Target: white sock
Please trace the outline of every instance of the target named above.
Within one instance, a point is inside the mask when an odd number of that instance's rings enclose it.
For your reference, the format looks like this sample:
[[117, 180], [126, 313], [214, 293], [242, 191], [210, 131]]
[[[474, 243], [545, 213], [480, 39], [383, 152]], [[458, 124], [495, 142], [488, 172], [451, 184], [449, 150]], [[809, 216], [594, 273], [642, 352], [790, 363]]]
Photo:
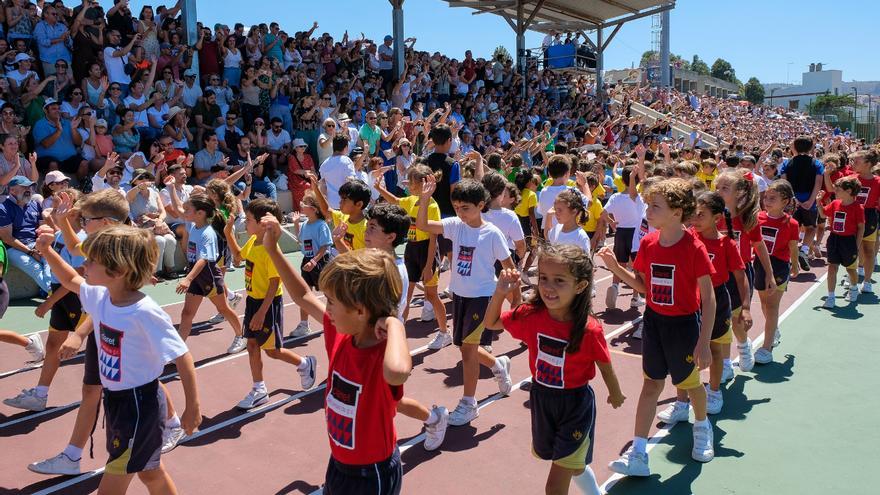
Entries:
[[236, 293], [233, 291], [228, 291], [227, 294], [227, 298], [230, 302], [231, 301], [234, 299], [235, 299]]
[[582, 493], [586, 495], [601, 495], [601, 492], [594, 474], [590, 466], [587, 465], [583, 473], [572, 478], [573, 483], [580, 491]]
[[299, 365], [297, 365], [297, 370], [300, 371], [304, 371], [308, 368], [309, 364], [309, 360], [305, 358], [304, 357]]
[[647, 438], [641, 437], [634, 437], [632, 447], [633, 451], [637, 453], [646, 453], [647, 443]]
[[48, 396], [49, 386], [44, 386], [38, 385], [35, 387], [36, 395], [41, 398], [44, 398]]
[[471, 406], [476, 406], [477, 402], [474, 396], [462, 396], [462, 401]]
[[433, 311], [433, 307], [431, 303], [426, 299], [425, 298], [423, 308], [423, 312], [426, 311]]
[[266, 386], [265, 381], [261, 381], [257, 382], [254, 382], [253, 386], [253, 390], [265, 392], [267, 390]]
[[425, 422], [426, 425], [430, 425], [435, 424], [438, 420], [439, 422], [439, 417], [436, 413], [436, 409], [432, 409], [430, 412], [429, 417]]
[[829, 291], [828, 294], [828, 298], [833, 299], [835, 298], [835, 292], [833, 291]]
[[70, 444], [63, 450], [63, 454], [69, 458], [75, 461], [81, 459], [83, 449]]
[[494, 373], [499, 373], [503, 372], [503, 369], [501, 365], [500, 360], [496, 358], [495, 363], [492, 367], [493, 374]]
[[611, 287], [617, 288], [615, 289], [619, 288], [619, 284], [617, 283], [613, 283], [612, 282]]
[[711, 427], [711, 425], [707, 417], [700, 421], [695, 420], [694, 424], [693, 422], [694, 427], [701, 426], [707, 427]]
[[181, 423], [178, 415], [175, 413], [172, 417], [167, 419], [165, 423], [166, 427], [172, 429], [181, 427]]

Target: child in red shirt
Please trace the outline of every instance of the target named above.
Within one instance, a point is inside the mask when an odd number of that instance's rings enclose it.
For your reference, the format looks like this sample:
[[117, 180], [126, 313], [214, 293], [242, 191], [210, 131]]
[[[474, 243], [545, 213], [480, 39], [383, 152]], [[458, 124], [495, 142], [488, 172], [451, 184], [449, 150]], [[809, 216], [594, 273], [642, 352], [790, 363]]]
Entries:
[[874, 176], [872, 171], [880, 161], [880, 153], [875, 149], [858, 151], [852, 155], [853, 169], [862, 185], [856, 199], [865, 208], [865, 228], [862, 241], [860, 245], [860, 264], [863, 268], [864, 274], [864, 281], [861, 288], [862, 293], [873, 293], [871, 278], [873, 273], [876, 251], [875, 246], [877, 237], [878, 221], [878, 208], [880, 208], [880, 177]]
[[643, 371], [645, 376], [636, 414], [633, 445], [621, 458], [608, 466], [611, 470], [627, 476], [650, 476], [646, 449], [648, 436], [666, 376], [671, 376], [674, 386], [688, 392], [695, 413], [693, 459], [708, 463], [714, 456], [713, 431], [706, 415], [706, 392], [700, 380], [699, 371], [709, 366], [712, 359], [709, 346], [716, 310], [711, 277], [714, 270], [705, 247], [693, 233], [684, 228], [683, 223], [695, 213], [696, 205], [690, 182], [677, 178], [660, 181], [646, 190], [647, 220], [657, 230], [646, 235], [642, 241], [631, 272], [620, 266], [611, 248], [603, 248], [599, 253], [609, 270], [638, 292], [646, 294], [647, 307], [643, 317]]
[[[769, 185], [764, 197], [764, 210], [758, 214], [758, 225], [763, 241], [770, 256], [771, 271], [767, 271], [763, 264], [755, 265], [755, 287], [758, 292], [765, 321], [764, 333], [765, 337], [762, 346], [754, 354], [755, 363], [766, 364], [772, 362], [772, 348], [779, 344], [780, 334], [778, 329], [779, 307], [781, 299], [786, 289], [789, 278], [797, 277], [799, 272], [798, 257], [799, 226], [797, 221], [785, 212], [794, 200], [794, 193], [791, 185], [787, 180], [781, 179], [773, 182]], [[765, 283], [769, 276], [773, 277], [775, 287]]]
[[[837, 273], [840, 266], [844, 266], [849, 276], [850, 285], [846, 300], [855, 303], [859, 295], [857, 269], [859, 252], [863, 239], [865, 228], [865, 208], [855, 199], [863, 187], [856, 176], [838, 178], [834, 185], [835, 199], [818, 210], [821, 218], [831, 218], [831, 232], [827, 241], [828, 273], [827, 281], [828, 287], [828, 294], [823, 307], [830, 309], [835, 307], [835, 290]], [[820, 191], [818, 198], [824, 197], [824, 191]]]
[[519, 288], [520, 274], [515, 270], [503, 269], [485, 315], [484, 324], [487, 329], [505, 330], [528, 346], [532, 383], [530, 394], [533, 452], [542, 459], [553, 461], [546, 485], [546, 493], [568, 493], [572, 478], [584, 493], [596, 494], [600, 492], [591, 468], [595, 418], [595, 396], [588, 382], [593, 379], [597, 365], [609, 390], [608, 402], [617, 409], [625, 400], [613, 369], [601, 325], [591, 314], [591, 290], [593, 282], [593, 266], [589, 253], [573, 245], [547, 245], [542, 248], [538, 256], [539, 275], [537, 289], [532, 299], [502, 314], [502, 306], [509, 293]]
[[281, 252], [278, 243], [281, 231], [277, 218], [268, 215], [262, 219], [264, 247], [294, 301], [312, 317], [323, 321], [325, 344], [330, 361], [325, 399], [325, 414], [331, 451], [323, 492], [328, 495], [352, 495], [367, 494], [398, 495], [401, 491], [403, 475], [394, 420], [397, 403], [403, 395], [403, 386], [412, 369], [411, 357], [407, 346], [404, 325], [396, 317], [403, 289], [400, 275], [391, 254], [375, 249], [362, 249], [341, 254], [323, 269], [319, 283], [327, 299], [326, 304], [319, 300]]

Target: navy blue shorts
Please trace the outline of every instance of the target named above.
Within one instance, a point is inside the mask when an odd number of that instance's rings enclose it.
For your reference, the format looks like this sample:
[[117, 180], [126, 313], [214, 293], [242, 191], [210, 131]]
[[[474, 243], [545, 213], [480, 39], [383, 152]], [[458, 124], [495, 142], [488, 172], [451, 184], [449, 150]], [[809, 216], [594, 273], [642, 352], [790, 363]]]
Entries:
[[[738, 286], [735, 278], [733, 272], [729, 272], [729, 277], [726, 284], [731, 304], [731, 310], [736, 311], [742, 307], [742, 301], [740, 295]], [[754, 266], [752, 262], [745, 262], [744, 274], [748, 285], [748, 293], [750, 299], [754, 289]]]
[[[208, 262], [191, 283], [187, 293], [198, 296], [212, 298], [219, 294], [225, 294], [225, 285], [222, 271], [220, 266], [215, 262]], [[188, 272], [192, 270], [192, 265], [188, 268]]]
[[162, 389], [158, 384], [158, 379], [135, 388], [118, 391], [104, 390], [103, 399], [105, 411], [105, 425], [107, 436], [106, 444], [109, 456], [106, 468], [107, 474], [122, 475], [157, 469], [160, 465], [162, 439], [167, 411], [167, 405]]
[[[778, 290], [785, 291], [790, 275], [791, 263], [779, 259], [774, 256], [770, 256], [771, 266], [773, 274]], [[762, 291], [767, 289], [766, 282], [766, 271], [762, 263], [758, 262], [755, 265], [755, 289]]]
[[94, 385], [98, 386], [102, 385], [100, 378], [99, 370], [97, 345], [95, 340], [94, 331], [88, 335], [86, 345], [84, 357], [84, 366], [83, 385]]
[[596, 410], [594, 392], [589, 385], [573, 389], [555, 389], [534, 382], [530, 388], [530, 402], [533, 454], [540, 459], [549, 460], [561, 467], [574, 470], [582, 470], [592, 462]]
[[728, 292], [728, 288], [726, 283], [714, 288], [716, 304], [716, 310], [713, 329], [710, 340], [716, 343], [723, 344], [727, 344], [731, 343], [731, 298]]
[[633, 237], [635, 233], [636, 228], [620, 228], [620, 227], [615, 230], [613, 252], [618, 263], [624, 264], [634, 260], [636, 253], [632, 252]]
[[[77, 293], [73, 292], [69, 292], [54, 304], [50, 311], [50, 330], [54, 331], [73, 332], [82, 320], [84, 316], [81, 303]], [[50, 289], [54, 292], [61, 289], [61, 284], [52, 284]]]
[[643, 371], [645, 376], [653, 380], [663, 380], [669, 375], [674, 385], [679, 389], [688, 390], [701, 385], [699, 371], [694, 358], [694, 353], [701, 329], [701, 319], [699, 313], [677, 316], [660, 315], [649, 307], [645, 309], [643, 320]]
[[387, 460], [378, 463], [366, 465], [351, 465], [340, 463], [331, 457], [328, 464], [323, 491], [324, 495], [397, 495], [401, 493], [403, 475], [399, 449], [394, 452]]
[[261, 329], [256, 331], [250, 329], [250, 324], [251, 320], [262, 304], [264, 299], [256, 299], [249, 296], [246, 299], [245, 313], [242, 324], [243, 326], [243, 336], [248, 339], [254, 339], [261, 348], [265, 350], [272, 349], [281, 349], [283, 342], [283, 296], [278, 296], [274, 297], [267, 312]]
[[459, 347], [463, 344], [490, 345], [492, 341], [492, 332], [485, 331], [483, 320], [491, 297], [481, 297], [471, 298], [463, 297], [453, 294], [453, 344]]
[[842, 266], [846, 268], [855, 268], [858, 261], [858, 249], [856, 239], [854, 235], [842, 236], [837, 234], [831, 233], [828, 238], [826, 246], [828, 263]]

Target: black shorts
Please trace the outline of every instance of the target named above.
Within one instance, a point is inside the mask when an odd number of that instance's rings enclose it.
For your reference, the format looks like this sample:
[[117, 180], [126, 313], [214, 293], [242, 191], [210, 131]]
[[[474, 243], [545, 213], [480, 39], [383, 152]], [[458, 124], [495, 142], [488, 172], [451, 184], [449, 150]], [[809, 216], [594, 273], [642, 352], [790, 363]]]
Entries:
[[643, 317], [643, 327], [642, 356], [644, 376], [654, 380], [663, 380], [669, 375], [677, 388], [688, 390], [701, 385], [699, 371], [694, 358], [694, 352], [699, 338], [701, 321], [699, 313], [677, 316], [667, 316], [659, 314], [650, 308], [646, 308]]
[[[49, 330], [54, 331], [73, 332], [82, 320], [84, 316], [81, 303], [77, 293], [73, 292], [69, 292], [54, 304], [50, 311], [50, 319]], [[51, 284], [51, 291], [54, 292], [61, 288], [61, 284]]]
[[109, 456], [105, 469], [107, 474], [124, 475], [160, 468], [160, 459], [163, 435], [167, 413], [167, 406], [162, 388], [158, 385], [158, 379], [136, 388], [117, 391], [104, 390], [103, 399], [105, 414], [106, 444]]
[[634, 228], [616, 228], [614, 236], [614, 243], [613, 250], [618, 263], [628, 263], [635, 258], [635, 253], [632, 252], [633, 237], [636, 229]]
[[4, 279], [0, 278], [0, 318], [2, 318], [8, 308], [10, 299], [8, 287]]
[[453, 342], [457, 347], [463, 344], [488, 345], [492, 342], [492, 332], [484, 331], [483, 319], [491, 297], [477, 297], [473, 298], [463, 297], [453, 294], [452, 300], [453, 306]]
[[[742, 301], [740, 297], [739, 289], [735, 278], [733, 272], [729, 272], [729, 277], [726, 283], [727, 288], [731, 304], [731, 310], [736, 311], [742, 307]], [[744, 274], [748, 285], [748, 293], [750, 299], [754, 289], [754, 267], [752, 262], [745, 262]]]
[[574, 389], [555, 389], [534, 382], [529, 390], [530, 398], [532, 441], [532, 449], [535, 456], [544, 460], [549, 460], [563, 468], [574, 470], [582, 470], [592, 462], [596, 410], [594, 392], [589, 385]]
[[532, 236], [532, 233], [530, 217], [526, 216], [518, 216], [519, 221], [524, 235], [527, 239]]
[[801, 227], [813, 227], [817, 226], [818, 212], [815, 202], [813, 208], [809, 209], [805, 209], [800, 207], [797, 207], [793, 217]]
[[329, 263], [330, 259], [329, 254], [325, 254], [317, 263], [315, 267], [308, 271], [304, 269], [305, 264], [311, 261], [314, 257], [303, 257], [300, 268], [302, 277], [308, 286], [314, 289], [318, 290], [318, 282], [323, 268]]
[[[779, 259], [771, 255], [770, 258], [772, 271], [778, 289], [784, 291], [789, 280], [791, 267], [790, 263]], [[762, 263], [756, 262], [754, 269], [755, 289], [759, 291], [766, 290], [766, 271]]]
[[[515, 250], [509, 250], [510, 256], [514, 264], [518, 266], [520, 259]], [[494, 264], [495, 276], [499, 276], [503, 267], [501, 261], [496, 260]]]
[[726, 283], [714, 288], [716, 304], [716, 309], [714, 323], [710, 340], [717, 343], [724, 344], [729, 344], [731, 341], [731, 301]]
[[[225, 284], [222, 271], [216, 262], [208, 262], [191, 283], [187, 292], [189, 294], [210, 298], [219, 294], [221, 295], [225, 294]], [[192, 266], [190, 266], [188, 271], [192, 271]]]
[[258, 310], [262, 304], [263, 300], [247, 296], [244, 318], [242, 323], [243, 327], [243, 336], [248, 339], [254, 339], [263, 350], [274, 349], [281, 349], [283, 341], [283, 297], [279, 295], [274, 297], [270, 307], [266, 314], [263, 325], [261, 330], [256, 331], [250, 330], [250, 322], [254, 315]]
[[[404, 263], [410, 285], [422, 281], [422, 272], [429, 262], [428, 258], [429, 240], [424, 240], [420, 241], [411, 241], [407, 242], [404, 252]], [[435, 254], [431, 264], [432, 270], [436, 275], [425, 285], [430, 286], [437, 286], [439, 281], [439, 272], [437, 271], [441, 254], [440, 249], [435, 249]], [[403, 290], [408, 290], [405, 286]]]
[[441, 235], [439, 235], [437, 239], [439, 253], [442, 256], [452, 252], [453, 245], [451, 240]]
[[878, 227], [878, 210], [874, 208], [865, 208], [865, 223], [863, 239], [870, 241], [875, 241]]
[[826, 245], [827, 253], [827, 260], [829, 264], [840, 265], [846, 268], [855, 268], [858, 261], [858, 249], [856, 239], [854, 235], [844, 236], [832, 233], [828, 237]]
[[351, 465], [340, 463], [331, 457], [328, 463], [323, 490], [324, 495], [397, 495], [401, 493], [403, 474], [399, 450], [395, 451], [387, 460], [378, 463], [366, 465]]
[[102, 385], [100, 378], [97, 346], [94, 334], [94, 331], [87, 336], [84, 358], [84, 367], [83, 384], [86, 385], [98, 386]]

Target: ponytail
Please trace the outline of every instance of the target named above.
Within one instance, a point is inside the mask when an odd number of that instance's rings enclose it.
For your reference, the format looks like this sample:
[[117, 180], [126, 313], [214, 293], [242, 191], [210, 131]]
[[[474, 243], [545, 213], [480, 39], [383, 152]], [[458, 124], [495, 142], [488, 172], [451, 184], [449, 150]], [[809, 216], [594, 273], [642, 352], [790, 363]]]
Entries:
[[737, 240], [739, 236], [739, 233], [735, 232], [733, 228], [732, 218], [729, 209], [725, 208], [723, 212], [728, 237], [734, 240]]

